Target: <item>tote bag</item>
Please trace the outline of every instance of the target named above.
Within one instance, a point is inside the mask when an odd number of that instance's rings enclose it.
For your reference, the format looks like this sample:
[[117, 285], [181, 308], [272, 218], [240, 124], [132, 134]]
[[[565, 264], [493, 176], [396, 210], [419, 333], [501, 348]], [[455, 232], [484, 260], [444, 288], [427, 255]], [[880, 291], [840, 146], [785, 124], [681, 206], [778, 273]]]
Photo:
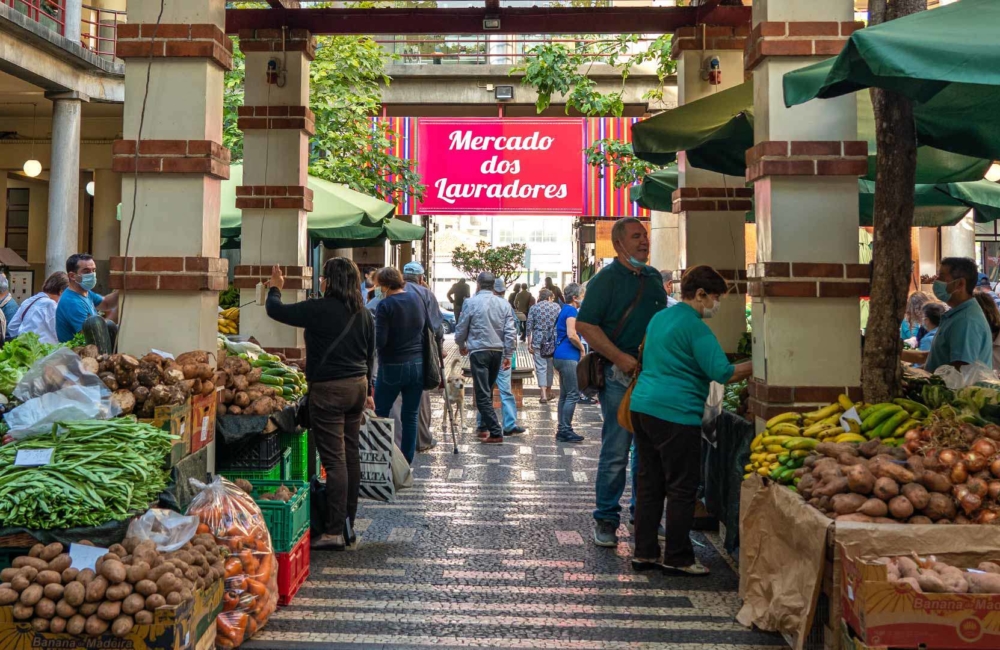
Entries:
[[388, 502], [395, 498], [395, 484], [393, 479], [392, 462], [394, 443], [394, 421], [390, 418], [378, 418], [373, 412], [367, 411], [359, 433], [361, 477], [359, 496], [374, 500]]

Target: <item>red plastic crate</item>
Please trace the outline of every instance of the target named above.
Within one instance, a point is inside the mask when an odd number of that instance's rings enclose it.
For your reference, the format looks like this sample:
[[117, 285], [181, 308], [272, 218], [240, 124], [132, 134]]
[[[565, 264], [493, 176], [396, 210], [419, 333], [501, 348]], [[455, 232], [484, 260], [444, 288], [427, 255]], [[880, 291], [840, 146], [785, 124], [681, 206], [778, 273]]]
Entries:
[[278, 579], [279, 605], [283, 606], [288, 605], [307, 579], [310, 571], [310, 532], [307, 528], [304, 534], [288, 553], [277, 553], [278, 569]]

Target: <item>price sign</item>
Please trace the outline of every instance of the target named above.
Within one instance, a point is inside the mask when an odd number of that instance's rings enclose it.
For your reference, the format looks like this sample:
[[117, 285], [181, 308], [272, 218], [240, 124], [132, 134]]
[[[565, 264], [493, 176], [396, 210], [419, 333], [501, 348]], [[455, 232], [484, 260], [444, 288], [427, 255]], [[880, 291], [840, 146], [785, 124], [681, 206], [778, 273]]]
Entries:
[[200, 440], [201, 442], [205, 442], [207, 438], [208, 429], [209, 423], [209, 417], [204, 415], [202, 422]]
[[845, 432], [851, 432], [850, 421], [853, 421], [857, 423], [857, 429], [859, 432], [862, 421], [855, 407], [853, 407], [841, 415], [840, 422], [841, 426]]
[[95, 565], [97, 560], [108, 552], [107, 548], [77, 544], [71, 544], [69, 548], [69, 553], [71, 560], [71, 567], [80, 570], [88, 569], [95, 570]]
[[19, 450], [16, 455], [14, 465], [22, 467], [41, 466], [47, 465], [51, 462], [54, 450], [50, 448], [43, 449]]

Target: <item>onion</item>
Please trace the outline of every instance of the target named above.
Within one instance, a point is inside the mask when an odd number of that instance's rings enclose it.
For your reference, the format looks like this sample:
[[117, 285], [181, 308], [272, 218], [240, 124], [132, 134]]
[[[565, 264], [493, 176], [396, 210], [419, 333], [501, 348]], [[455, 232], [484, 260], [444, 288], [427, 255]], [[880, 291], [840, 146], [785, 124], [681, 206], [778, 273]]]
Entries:
[[982, 503], [981, 498], [973, 494], [966, 494], [960, 501], [961, 506], [966, 515], [970, 515], [981, 507]]
[[964, 463], [969, 472], [974, 473], [981, 471], [986, 467], [988, 463], [987, 456], [982, 455], [973, 451], [971, 451], [964, 454]]
[[988, 482], [988, 495], [991, 500], [995, 501], [1000, 499], [1000, 481], [995, 480]]
[[955, 518], [954, 522], [950, 522], [946, 519], [942, 519], [935, 523], [943, 524], [941, 523], [952, 523], [960, 525], [967, 525], [973, 523], [963, 515], [959, 514]]
[[982, 499], [988, 495], [989, 488], [987, 483], [981, 479], [975, 478], [970, 478], [966, 484], [969, 493], [976, 495]]
[[996, 441], [1000, 441], [1000, 426], [991, 423], [983, 427], [983, 432], [986, 437], [992, 440]]
[[968, 442], [971, 443], [979, 437], [980, 437], [981, 433], [979, 429], [973, 425], [967, 423], [963, 423], [960, 427]]
[[952, 493], [956, 500], [960, 501], [966, 496], [970, 493], [969, 488], [965, 485], [957, 485], [952, 487]]
[[993, 522], [999, 516], [995, 511], [989, 510], [982, 510], [976, 519], [976, 524], [989, 524]]
[[956, 463], [951, 469], [950, 476], [949, 476], [952, 483], [956, 485], [962, 484], [966, 482], [968, 478], [968, 472], [964, 463]]
[[904, 438], [907, 442], [918, 441], [922, 440], [921, 429], [911, 429], [904, 434]]
[[990, 464], [990, 471], [993, 476], [1000, 478], [1000, 456], [992, 460]]
[[960, 459], [957, 451], [950, 449], [943, 449], [937, 455], [938, 459], [943, 466], [950, 467], [954, 465]]
[[986, 458], [990, 458], [996, 453], [997, 449], [996, 445], [992, 441], [987, 438], [978, 438], [973, 444], [970, 450]]

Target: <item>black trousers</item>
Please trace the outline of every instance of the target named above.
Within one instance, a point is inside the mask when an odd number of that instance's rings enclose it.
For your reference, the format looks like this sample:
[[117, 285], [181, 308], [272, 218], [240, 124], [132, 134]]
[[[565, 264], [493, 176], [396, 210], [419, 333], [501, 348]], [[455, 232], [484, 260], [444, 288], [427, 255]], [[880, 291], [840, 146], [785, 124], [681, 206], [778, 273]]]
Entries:
[[493, 406], [493, 392], [502, 363], [503, 353], [499, 351], [478, 351], [470, 354], [470, 368], [473, 379], [474, 395], [476, 407], [481, 417], [481, 428], [488, 430], [491, 437], [502, 437], [503, 431]]
[[695, 558], [690, 536], [701, 470], [701, 427], [676, 424], [633, 411], [632, 418], [635, 429], [635, 442], [638, 458], [638, 468], [636, 486], [637, 493], [635, 513], [635, 557], [645, 559], [660, 558], [660, 549], [657, 533], [666, 497], [666, 547], [664, 553], [664, 563], [669, 566], [682, 567], [694, 564]]
[[327, 520], [329, 527], [325, 534], [336, 535], [345, 534], [345, 520], [355, 521], [360, 484], [360, 463], [359, 430], [367, 393], [367, 378], [359, 377], [310, 384], [309, 403], [309, 413], [312, 426], [311, 432], [327, 475]]

